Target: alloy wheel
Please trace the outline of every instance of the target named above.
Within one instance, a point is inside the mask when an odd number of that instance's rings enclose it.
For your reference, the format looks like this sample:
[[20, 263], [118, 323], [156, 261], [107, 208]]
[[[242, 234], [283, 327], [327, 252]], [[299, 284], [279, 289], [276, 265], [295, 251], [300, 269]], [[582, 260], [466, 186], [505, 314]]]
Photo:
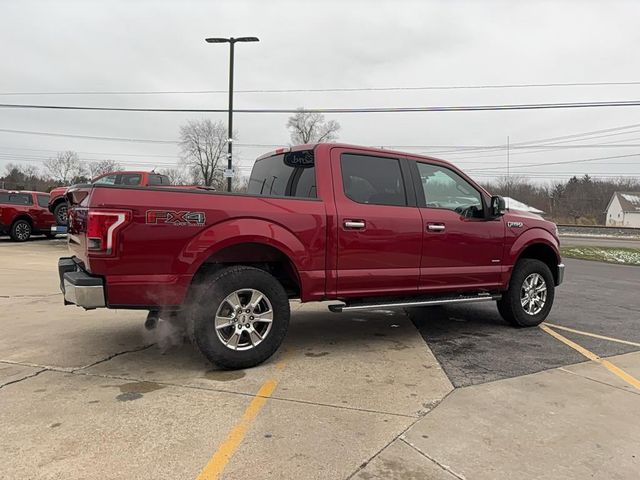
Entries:
[[523, 310], [529, 315], [537, 315], [545, 306], [547, 295], [547, 286], [543, 277], [538, 273], [532, 273], [526, 277], [522, 285], [520, 299]]
[[238, 351], [249, 350], [260, 344], [267, 336], [271, 330], [273, 319], [273, 308], [267, 296], [258, 290], [248, 288], [234, 291], [222, 301], [215, 315], [215, 330], [220, 341], [229, 349]]

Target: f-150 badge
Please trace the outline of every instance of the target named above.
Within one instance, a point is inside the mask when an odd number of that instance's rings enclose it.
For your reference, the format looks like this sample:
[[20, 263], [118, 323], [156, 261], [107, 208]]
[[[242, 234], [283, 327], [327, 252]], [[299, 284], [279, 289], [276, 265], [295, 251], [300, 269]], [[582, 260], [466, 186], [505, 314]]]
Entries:
[[146, 213], [146, 223], [159, 225], [162, 224], [178, 226], [201, 226], [205, 224], [206, 218], [204, 212], [177, 211], [159, 210], [148, 210]]
[[511, 228], [522, 228], [523, 226], [523, 222], [517, 222], [509, 221], [508, 223], [507, 221], [507, 226]]

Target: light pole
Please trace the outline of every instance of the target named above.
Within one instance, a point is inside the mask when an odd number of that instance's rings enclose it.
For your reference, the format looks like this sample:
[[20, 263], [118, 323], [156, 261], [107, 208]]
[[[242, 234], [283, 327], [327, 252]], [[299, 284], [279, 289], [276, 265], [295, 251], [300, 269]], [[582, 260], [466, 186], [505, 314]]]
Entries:
[[230, 56], [229, 79], [229, 96], [228, 119], [228, 152], [227, 157], [228, 161], [227, 186], [227, 190], [231, 193], [232, 185], [232, 158], [233, 128], [233, 86], [234, 64], [234, 46], [236, 42], [257, 42], [260, 40], [256, 37], [241, 37], [237, 38], [232, 37], [228, 38], [207, 38], [204, 40], [208, 43], [230, 43]]

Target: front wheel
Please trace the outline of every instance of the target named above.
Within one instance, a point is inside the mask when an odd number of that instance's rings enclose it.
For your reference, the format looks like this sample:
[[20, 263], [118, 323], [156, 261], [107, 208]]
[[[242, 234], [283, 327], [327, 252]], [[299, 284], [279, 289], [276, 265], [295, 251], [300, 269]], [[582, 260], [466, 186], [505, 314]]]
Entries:
[[57, 225], [63, 226], [67, 226], [67, 218], [68, 206], [66, 200], [56, 205], [53, 212]]
[[287, 294], [281, 284], [266, 271], [246, 266], [234, 266], [216, 272], [211, 279], [197, 287], [194, 299], [193, 315], [191, 315], [193, 340], [205, 357], [213, 363], [223, 368], [234, 369], [248, 368], [260, 364], [274, 354], [282, 342], [288, 329], [290, 310]]
[[533, 259], [522, 259], [514, 267], [508, 289], [497, 303], [498, 309], [503, 319], [515, 326], [524, 327], [536, 326], [543, 322], [547, 317], [552, 307], [555, 290], [553, 275], [548, 267], [544, 262]]

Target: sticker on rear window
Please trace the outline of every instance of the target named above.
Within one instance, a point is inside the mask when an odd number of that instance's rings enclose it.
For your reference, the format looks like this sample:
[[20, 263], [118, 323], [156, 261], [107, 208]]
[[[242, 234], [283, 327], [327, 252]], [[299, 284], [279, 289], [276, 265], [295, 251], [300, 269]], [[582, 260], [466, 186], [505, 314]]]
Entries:
[[146, 223], [154, 225], [194, 226], [201, 226], [205, 224], [206, 218], [204, 212], [177, 211], [161, 210], [148, 210], [146, 213]]

